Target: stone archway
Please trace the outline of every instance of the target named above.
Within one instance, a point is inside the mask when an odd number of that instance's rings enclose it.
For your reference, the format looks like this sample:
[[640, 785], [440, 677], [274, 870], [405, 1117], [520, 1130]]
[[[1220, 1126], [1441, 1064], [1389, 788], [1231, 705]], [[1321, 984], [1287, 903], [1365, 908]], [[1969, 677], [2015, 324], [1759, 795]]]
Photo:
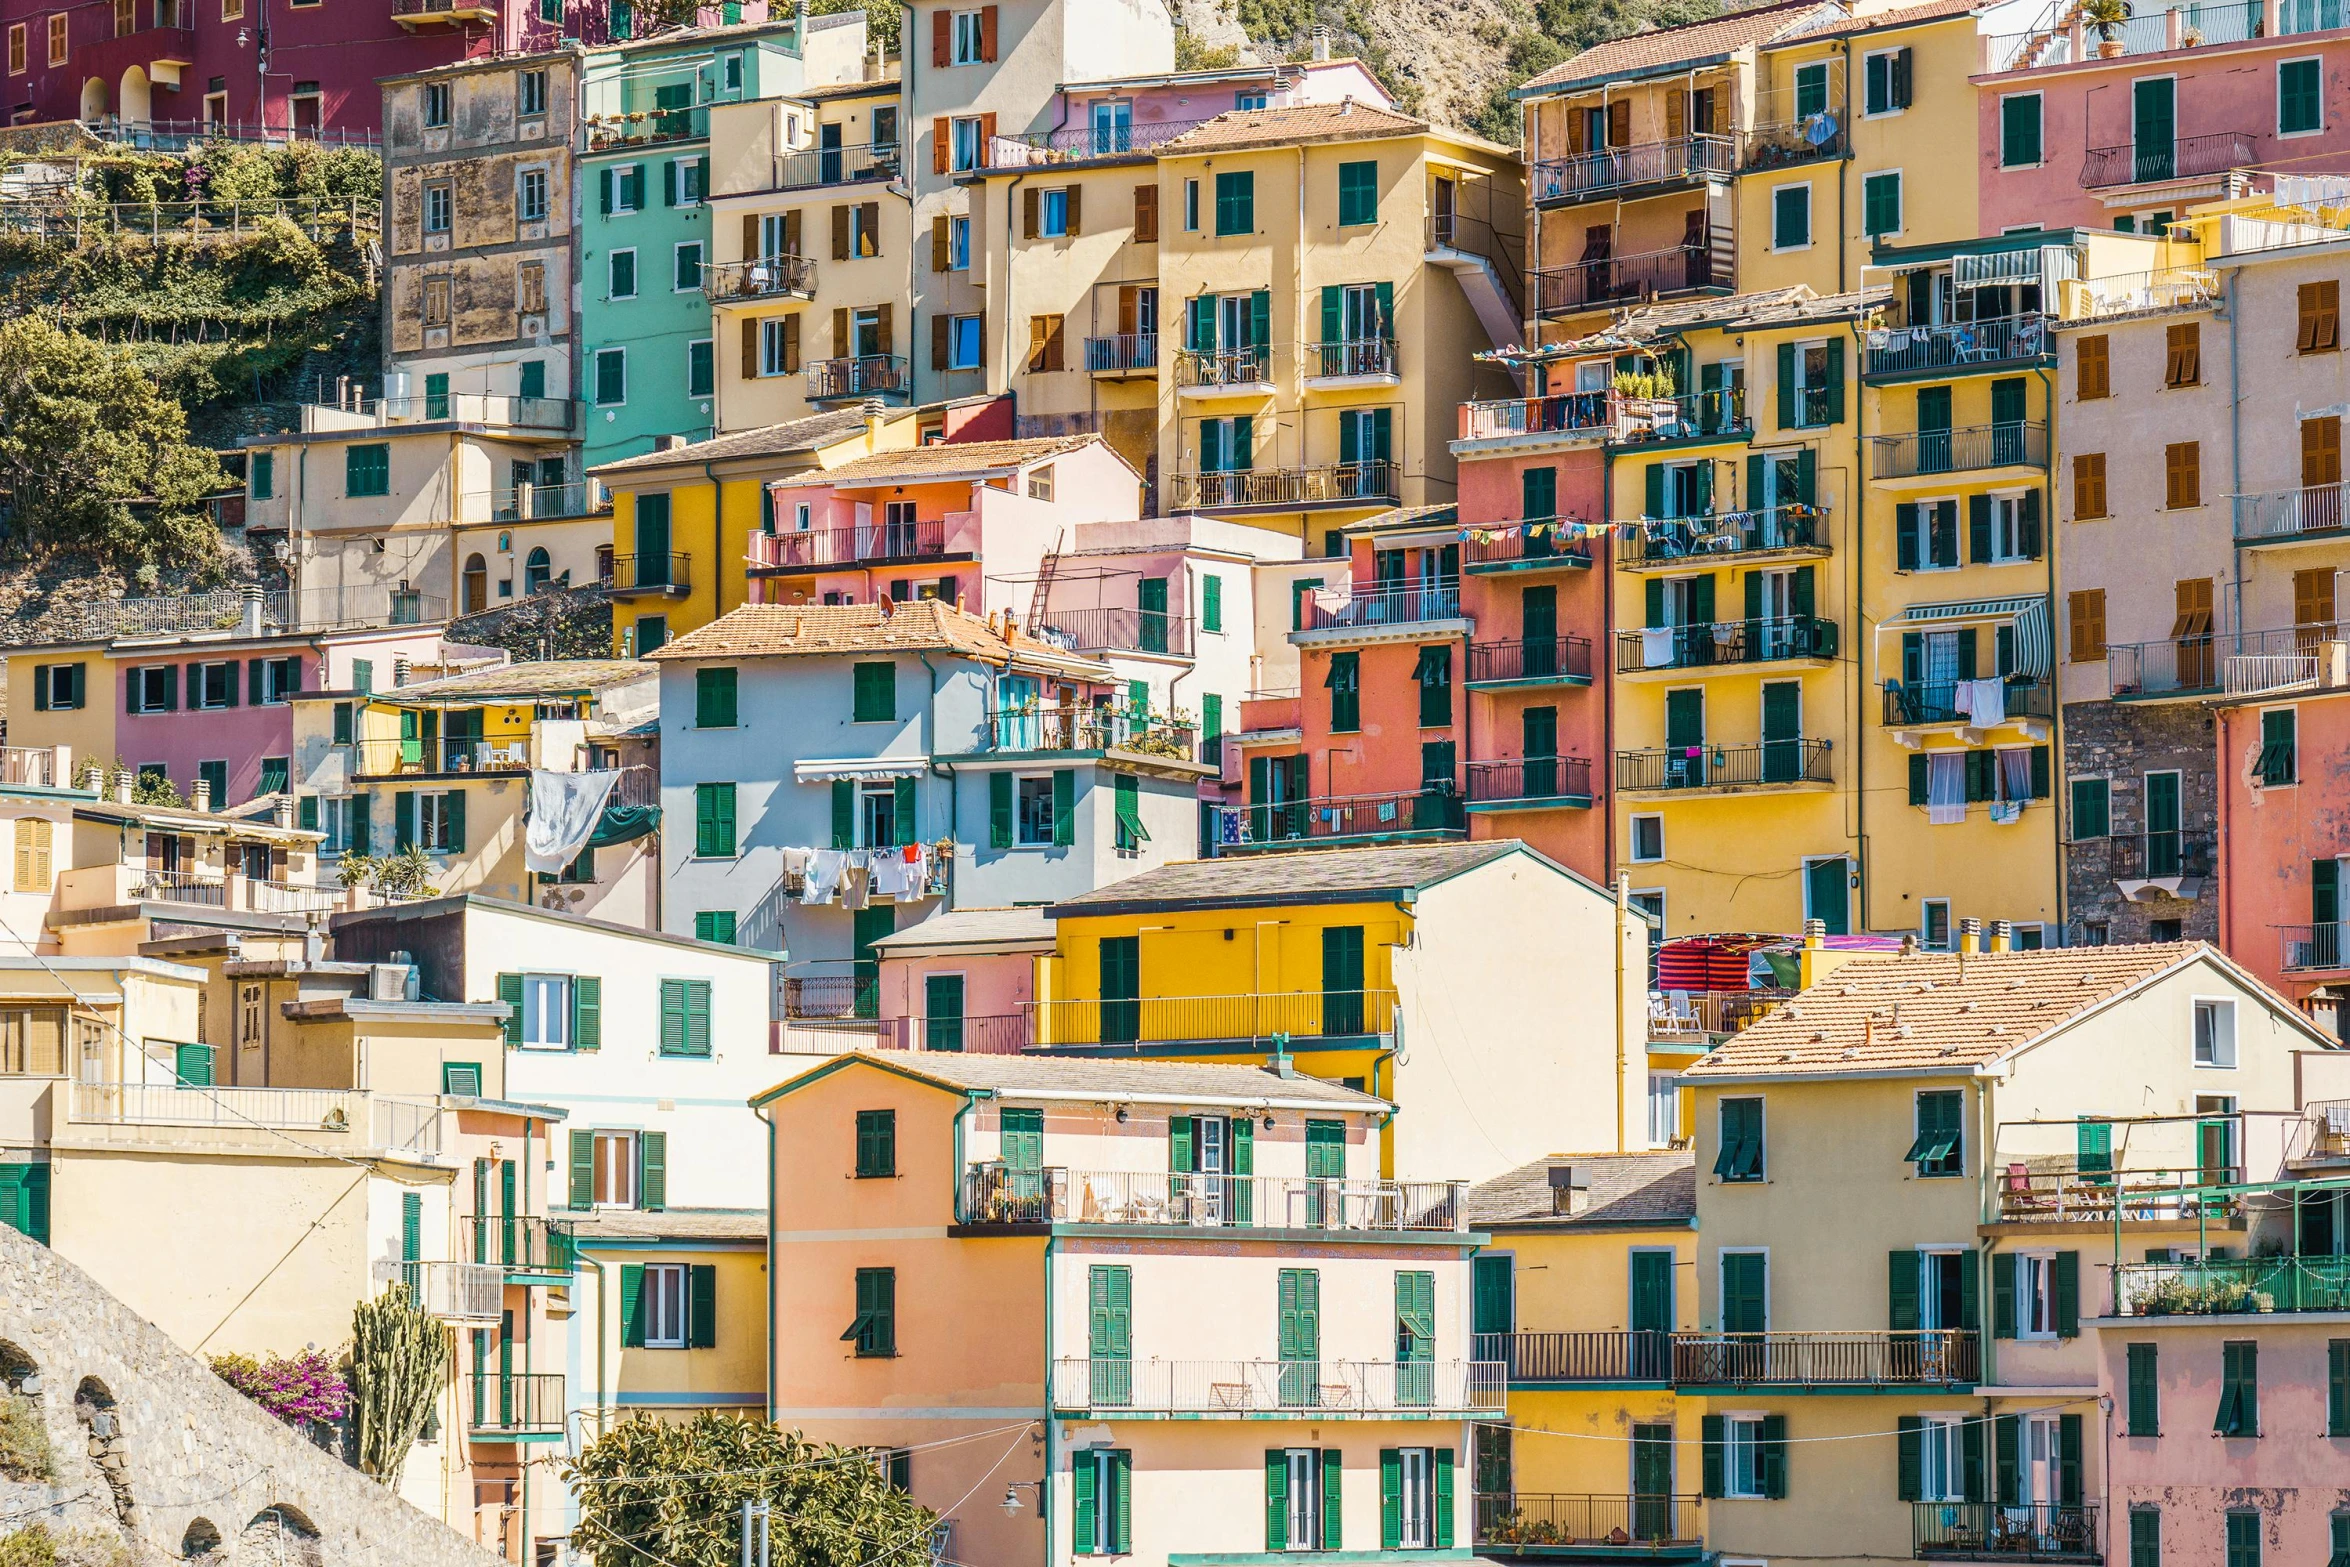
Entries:
[[86, 1430], [90, 1458], [103, 1475], [112, 1494], [117, 1519], [127, 1528], [136, 1528], [136, 1503], [130, 1486], [127, 1444], [116, 1409], [116, 1400], [104, 1382], [94, 1376], [85, 1376], [76, 1389], [74, 1404], [76, 1418]]
[[133, 65], [125, 68], [120, 81], [119, 116], [126, 123], [145, 123], [151, 119], [151, 85], [143, 66]]
[[276, 1567], [323, 1567], [323, 1544], [319, 1529], [298, 1507], [277, 1502], [257, 1513], [246, 1525], [237, 1546], [236, 1560], [266, 1562]]
[[92, 77], [85, 81], [80, 95], [79, 118], [90, 122], [103, 120], [108, 114], [109, 93], [106, 83], [100, 78]]
[[208, 1557], [222, 1548], [223, 1540], [218, 1528], [207, 1518], [199, 1517], [191, 1521], [183, 1537], [180, 1554], [188, 1560], [195, 1561]]

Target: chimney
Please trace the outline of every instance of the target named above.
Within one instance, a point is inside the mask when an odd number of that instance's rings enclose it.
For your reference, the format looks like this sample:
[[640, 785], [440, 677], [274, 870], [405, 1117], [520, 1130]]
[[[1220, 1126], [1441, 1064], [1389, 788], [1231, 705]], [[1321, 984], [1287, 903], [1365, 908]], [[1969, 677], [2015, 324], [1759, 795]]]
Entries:
[[1552, 1204], [1551, 1211], [1554, 1216], [1571, 1216], [1577, 1209], [1577, 1193], [1582, 1193], [1586, 1203], [1588, 1199], [1589, 1174], [1568, 1164], [1551, 1164], [1547, 1172]]
[[1351, 116], [1354, 109], [1354, 100], [1350, 94], [1343, 99], [1338, 111], [1341, 116]]
[[1824, 947], [1826, 934], [1825, 921], [1819, 918], [1812, 918], [1804, 921], [1803, 938], [1803, 947], [1808, 950], [1819, 950]]
[[2004, 953], [2013, 950], [2012, 925], [2010, 921], [2003, 919], [1992, 922], [1990, 929], [1987, 950], [1996, 953]]
[[308, 918], [304, 939], [304, 962], [312, 966], [324, 962], [326, 948], [325, 939], [320, 927], [321, 915], [313, 912]]
[[1328, 61], [1331, 57], [1331, 39], [1329, 30], [1326, 26], [1316, 25], [1311, 32], [1311, 54], [1314, 61]]
[[136, 781], [136, 775], [130, 768], [126, 767], [114, 773], [112, 783], [112, 792], [114, 800], [118, 805], [127, 806], [133, 803], [133, 793]]
[[241, 590], [241, 633], [248, 637], [259, 637], [263, 631], [263, 617], [264, 595], [262, 588], [257, 584], [245, 584]]
[[861, 408], [869, 438], [877, 441], [881, 435], [886, 411], [884, 403], [879, 398], [867, 398]]
[[272, 813], [275, 824], [282, 829], [291, 829], [294, 824], [294, 798], [291, 793], [280, 793], [273, 805]]
[[212, 809], [212, 804], [209, 780], [199, 776], [193, 786], [193, 809], [199, 813], [209, 813]]
[[394, 656], [393, 663], [394, 687], [404, 687], [408, 682], [412, 662], [406, 654]]
[[1900, 947], [1900, 955], [1904, 958], [1914, 957], [1917, 950], [1917, 935], [1913, 932], [1909, 932], [1902, 935]]
[[1982, 921], [1975, 917], [1964, 917], [1959, 921], [1958, 944], [1957, 950], [1964, 955], [1982, 951]]

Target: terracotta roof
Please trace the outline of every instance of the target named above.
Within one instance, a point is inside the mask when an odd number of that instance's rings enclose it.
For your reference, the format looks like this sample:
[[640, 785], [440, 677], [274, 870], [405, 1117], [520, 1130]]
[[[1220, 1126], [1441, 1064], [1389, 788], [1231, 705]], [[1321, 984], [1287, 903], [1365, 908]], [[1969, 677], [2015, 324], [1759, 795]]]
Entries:
[[[1518, 1224], [1555, 1228], [1651, 1224], [1662, 1227], [1693, 1222], [1697, 1213], [1693, 1151], [1682, 1149], [1630, 1154], [1555, 1153], [1473, 1186], [1467, 1194], [1467, 1215], [1472, 1228]], [[1587, 1177], [1589, 1184], [1572, 1215], [1555, 1213], [1549, 1175], [1553, 1167], [1567, 1167]]]
[[1375, 901], [1413, 892], [1503, 858], [1522, 853], [1540, 864], [1550, 864], [1517, 840], [1499, 839], [1473, 842], [1296, 851], [1240, 855], [1167, 864], [1056, 904], [1046, 911], [1055, 918], [1157, 909], [1273, 905], [1296, 902]]
[[946, 481], [1005, 473], [1091, 445], [1102, 444], [1099, 436], [1087, 435], [980, 442], [948, 442], [875, 453], [827, 470], [811, 471], [784, 482], [780, 487], [801, 487], [825, 484], [849, 487]]
[[1725, 56], [1772, 41], [1806, 21], [1822, 7], [1818, 0], [1792, 0], [1783, 4], [1763, 6], [1681, 26], [1640, 32], [1595, 45], [1531, 78], [1515, 91], [1520, 98], [1563, 86], [1619, 80]]
[[746, 605], [681, 636], [647, 656], [654, 660], [795, 656], [836, 656], [851, 653], [945, 649], [988, 663], [1048, 666], [1083, 679], [1107, 681], [1114, 677], [1107, 665], [1069, 654], [1015, 631], [1009, 640], [987, 620], [940, 600], [922, 600], [898, 606], [885, 618], [878, 603], [838, 606], [806, 605]]
[[630, 659], [570, 659], [505, 665], [373, 692], [372, 700], [389, 704], [518, 700], [548, 695], [595, 692], [653, 676], [656, 672], [642, 661]]
[[587, 471], [598, 476], [740, 458], [810, 452], [864, 432], [868, 415], [860, 408], [844, 408], [782, 423], [728, 434], [664, 451], [649, 452], [603, 464]]
[[1927, 953], [1853, 958], [1689, 1067], [1682, 1074], [1691, 1079], [1880, 1072], [1961, 1073], [2005, 1057], [2096, 1007], [2183, 965], [2217, 953], [2200, 941], [1992, 953]]
[[1984, 0], [1928, 0], [1924, 3], [1846, 17], [1836, 9], [1791, 29], [1773, 43], [1782, 43], [1840, 37], [1891, 30], [1969, 15], [1985, 7]]
[[[844, 1052], [841, 1064], [859, 1060], [959, 1089], [987, 1089], [1014, 1101], [1024, 1092], [1077, 1093], [1131, 1100], [1177, 1104], [1199, 1100], [1308, 1102], [1370, 1112], [1387, 1106], [1384, 1100], [1332, 1082], [1303, 1075], [1284, 1076], [1257, 1066], [1021, 1054], [1017, 1055], [945, 1052], [859, 1051]], [[752, 1103], [761, 1104], [826, 1070], [822, 1067], [758, 1096]]]
[[1312, 104], [1253, 110], [1231, 110], [1159, 146], [1156, 153], [1163, 158], [1256, 147], [1287, 146], [1302, 142], [1385, 138], [1430, 131], [1430, 122], [1365, 102], [1349, 101], [1339, 104]]

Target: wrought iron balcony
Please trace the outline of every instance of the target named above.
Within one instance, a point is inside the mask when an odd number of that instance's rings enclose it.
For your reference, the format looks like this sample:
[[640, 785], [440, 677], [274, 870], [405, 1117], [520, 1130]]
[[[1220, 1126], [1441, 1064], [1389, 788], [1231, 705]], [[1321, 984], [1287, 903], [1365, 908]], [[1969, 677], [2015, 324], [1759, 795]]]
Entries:
[[1239, 509], [1361, 502], [1393, 502], [1399, 495], [1397, 465], [1389, 460], [1285, 469], [1259, 469], [1177, 473], [1171, 476], [1171, 505], [1200, 510]]
[[1499, 807], [1518, 805], [1530, 807], [1589, 803], [1592, 799], [1591, 764], [1588, 758], [1551, 756], [1478, 761], [1467, 764], [1467, 800], [1474, 806]]
[[1194, 651], [1192, 618], [1160, 610], [1117, 607], [1049, 609], [1027, 629], [1029, 635], [1073, 651], [1088, 652], [1100, 651], [1131, 652], [1189, 658]]
[[1085, 341], [1085, 368], [1091, 373], [1116, 375], [1155, 374], [1159, 357], [1159, 340], [1157, 333], [1090, 336]]
[[987, 155], [987, 168], [1007, 168], [1073, 165], [1130, 158], [1160, 146], [1208, 122], [1200, 119], [1114, 124], [1082, 124], [1049, 131], [998, 134], [992, 138]]
[[772, 187], [777, 192], [836, 185], [886, 181], [897, 177], [901, 167], [901, 148], [893, 143], [811, 149], [782, 154], [774, 158]]
[[1592, 676], [1592, 645], [1589, 638], [1569, 636], [1521, 638], [1470, 644], [1468, 652], [1467, 682], [1472, 685], [1508, 685], [1562, 682], [1589, 682]]
[[1174, 355], [1175, 384], [1181, 389], [1209, 389], [1234, 388], [1253, 393], [1272, 382], [1274, 354], [1270, 346], [1252, 346], [1218, 351], [1180, 349]]
[[1358, 989], [1341, 991], [1267, 992], [1243, 995], [1162, 997], [1131, 999], [1061, 999], [1026, 1003], [1031, 1041], [1036, 1048], [1261, 1042], [1280, 1034], [1295, 1040], [1345, 1038], [1391, 1033], [1396, 1009], [1395, 991]]
[[993, 710], [988, 716], [987, 748], [997, 751], [1128, 751], [1188, 761], [1195, 759], [1197, 736], [1195, 727], [1126, 706], [1037, 703]]
[[1555, 267], [1536, 269], [1529, 274], [1536, 316], [1543, 318], [1574, 314], [1660, 296], [1706, 290], [1727, 290], [1734, 286], [1735, 270], [1731, 258], [1707, 245], [1686, 245], [1622, 256], [1594, 257]]
[[617, 555], [612, 558], [611, 574], [606, 583], [608, 591], [617, 597], [647, 594], [681, 597], [690, 591], [690, 554], [683, 552]]
[[1712, 744], [1622, 751], [1615, 752], [1616, 788], [1620, 791], [1666, 791], [1832, 782], [1831, 742], [1825, 740], [1791, 739], [1739, 745]]
[[780, 255], [726, 263], [705, 263], [702, 273], [702, 286], [705, 296], [715, 302], [750, 299], [812, 298], [816, 288], [817, 264], [812, 256]]
[[2277, 926], [2281, 947], [2281, 966], [2287, 973], [2342, 969], [2345, 965], [2344, 922], [2336, 921], [2312, 924]]
[[[1960, 681], [1911, 685], [1889, 680], [1882, 691], [1882, 722], [1888, 727], [1912, 728], [1945, 725], [1968, 725], [1980, 727], [2026, 719], [2047, 720], [2053, 717], [2054, 699], [2052, 682], [2041, 677], [2007, 676], [1991, 691], [1983, 681]], [[1996, 713], [1988, 705], [1992, 695], [2000, 699]]]
[[1822, 508], [1789, 504], [1779, 507], [1678, 518], [1646, 518], [1619, 536], [1618, 563], [1631, 568], [1666, 566], [1731, 557], [1799, 552], [1826, 553], [1830, 548], [1829, 518]]
[[1910, 1332], [1681, 1333], [1674, 1336], [1674, 1382], [1690, 1386], [1800, 1386], [1971, 1385], [1981, 1380], [1978, 1334], [1969, 1329], [1935, 1329]]
[[1611, 392], [1593, 391], [1463, 403], [1460, 407], [1460, 440], [1475, 441], [1526, 437], [1541, 438], [1579, 434], [1602, 438], [1611, 431], [1615, 417], [1614, 398]]
[[2344, 498], [2350, 495], [2350, 484], [2337, 483], [2273, 492], [2230, 496], [2235, 541], [2253, 545], [2296, 540], [2309, 535], [2338, 537], [2350, 512]]
[[1479, 1360], [1504, 1362], [1512, 1385], [1551, 1382], [1669, 1382], [1673, 1372], [1673, 1332], [1648, 1330], [1554, 1331], [1473, 1335], [1472, 1354]]
[[1466, 820], [1461, 796], [1448, 783], [1419, 791], [1308, 798], [1280, 802], [1251, 804], [1241, 809], [1242, 842], [1224, 845], [1225, 852], [1331, 843], [1353, 839], [1374, 840], [1404, 836], [1423, 838], [1466, 836]]
[[1651, 1041], [1710, 1041], [1739, 1032], [1795, 994], [1794, 990], [1760, 987], [1736, 991], [1676, 991], [1651, 993], [1647, 1035]]
[[566, 1429], [565, 1376], [561, 1373], [469, 1374], [468, 1429], [473, 1439], [490, 1441], [561, 1437]]
[[1042, 1224], [1046, 1223], [1385, 1232], [1458, 1232], [1466, 1229], [1465, 1184], [1189, 1172], [1072, 1170], [1059, 1167], [1020, 1169], [998, 1160], [974, 1162], [965, 1169], [959, 1220], [965, 1223]]
[[1564, 534], [1555, 526], [1537, 526], [1556, 523], [1554, 518], [1535, 518], [1518, 524], [1499, 534], [1475, 528], [1462, 544], [1462, 570], [1468, 574], [1528, 570], [1589, 569], [1594, 559], [1590, 540]]
[[1946, 370], [1965, 373], [2038, 362], [2055, 351], [2043, 316], [2035, 313], [1970, 322], [1872, 329], [1865, 337], [1864, 375], [1875, 376]]
[[2111, 1168], [2110, 1154], [2103, 1166], [2084, 1169], [2077, 1158], [2001, 1160], [2005, 1168], [1998, 1176], [1998, 1218], [2001, 1223], [2082, 1223], [2111, 1224], [2191, 1222], [2200, 1219], [2225, 1225], [2240, 1220], [2244, 1212], [2241, 1194], [2215, 1193], [2211, 1186], [2239, 1179], [2241, 1171], [2212, 1168]]
[[1154, 1414], [1242, 1418], [1254, 1414], [1309, 1411], [1320, 1420], [1361, 1414], [1449, 1416], [1467, 1413], [1499, 1413], [1503, 1407], [1504, 1383], [1500, 1366], [1470, 1361], [1316, 1361], [1310, 1360], [1178, 1361], [1064, 1357], [1053, 1363], [1049, 1393], [1052, 1409], [1125, 1415]]
[[1397, 343], [1391, 336], [1319, 342], [1308, 344], [1306, 374], [1311, 379], [1333, 379], [1393, 378], [1399, 374]]
[[748, 561], [752, 574], [792, 574], [828, 568], [934, 559], [970, 552], [977, 541], [971, 513], [952, 513], [939, 518], [898, 521], [880, 520], [844, 527], [750, 535]]
[[462, 1243], [473, 1262], [497, 1265], [509, 1274], [526, 1273], [568, 1278], [577, 1252], [571, 1232], [538, 1216], [467, 1216], [461, 1220], [466, 1232]]
[[1814, 615], [1621, 630], [1617, 633], [1618, 673], [1627, 673], [1792, 660], [1833, 658], [1838, 642], [1836, 622]]
[[2091, 190], [2220, 174], [2236, 169], [2253, 167], [2258, 161], [2252, 134], [2242, 132], [2216, 132], [2152, 143], [2088, 149], [2080, 176], [2081, 186]]
[[1475, 1494], [1475, 1543], [1503, 1556], [1522, 1549], [1530, 1554], [1549, 1554], [1555, 1549], [1585, 1547], [1598, 1559], [1620, 1560], [1635, 1552], [1699, 1554], [1702, 1550], [1702, 1496], [1653, 1493], [1611, 1495], [1514, 1492]]
[[1726, 136], [1702, 134], [1618, 147], [1537, 162], [1529, 171], [1533, 198], [1537, 205], [1560, 205], [1609, 196], [1644, 187], [1672, 188], [1725, 179], [1736, 171], [1736, 144]]
[[2209, 830], [2174, 829], [2117, 835], [2107, 840], [2108, 874], [2117, 880], [2155, 880], [2186, 877], [2209, 877], [2215, 874], [2216, 854], [2215, 834]]
[[1917, 1559], [2094, 1563], [2102, 1560], [2099, 1503], [1998, 1503], [1955, 1501], [1913, 1502], [1913, 1550]]
[[891, 355], [870, 355], [811, 362], [806, 373], [807, 397], [818, 401], [909, 392], [911, 383], [905, 358]]
[[1462, 615], [1458, 580], [1441, 580], [1430, 586], [1394, 586], [1379, 584], [1354, 584], [1352, 596], [1328, 608], [1309, 595], [1301, 601], [1304, 631], [1351, 629], [1388, 629], [1455, 620]]
[[2042, 422], [2030, 421], [1870, 437], [1870, 478], [1889, 479], [2024, 466], [2045, 468], [2047, 459], [2047, 426]]

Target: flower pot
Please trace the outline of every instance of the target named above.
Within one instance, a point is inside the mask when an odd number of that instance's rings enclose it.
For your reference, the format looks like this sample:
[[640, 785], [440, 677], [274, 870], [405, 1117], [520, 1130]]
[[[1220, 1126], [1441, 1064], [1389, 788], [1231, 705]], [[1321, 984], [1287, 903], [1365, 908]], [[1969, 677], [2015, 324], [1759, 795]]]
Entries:
[[2116, 39], [2100, 40], [2096, 50], [2100, 58], [2117, 58], [2125, 55], [2126, 47], [2123, 41]]

